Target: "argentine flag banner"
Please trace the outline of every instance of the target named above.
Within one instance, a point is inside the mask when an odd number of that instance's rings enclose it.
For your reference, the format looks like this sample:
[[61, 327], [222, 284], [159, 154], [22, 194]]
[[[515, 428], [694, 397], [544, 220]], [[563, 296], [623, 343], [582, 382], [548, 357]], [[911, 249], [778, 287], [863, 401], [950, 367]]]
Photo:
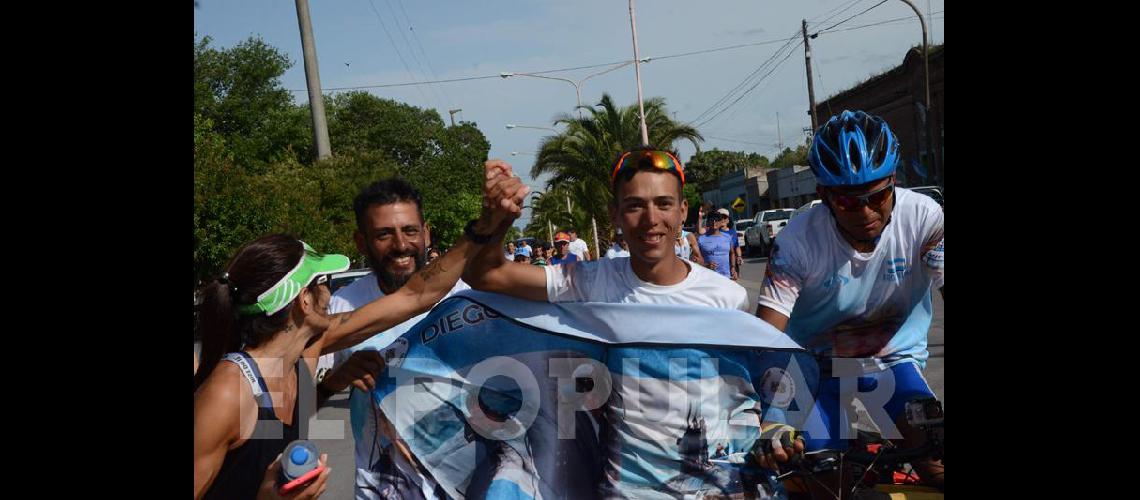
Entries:
[[387, 364], [372, 395], [387, 422], [383, 427], [409, 452], [417, 466], [451, 498], [502, 499], [659, 498], [739, 496], [744, 490], [759, 491], [744, 457], [759, 437], [760, 421], [786, 423], [802, 430], [811, 410], [819, 373], [815, 359], [787, 336], [756, 317], [740, 311], [678, 305], [532, 302], [473, 290], [454, 295], [437, 305], [421, 322], [381, 350]]

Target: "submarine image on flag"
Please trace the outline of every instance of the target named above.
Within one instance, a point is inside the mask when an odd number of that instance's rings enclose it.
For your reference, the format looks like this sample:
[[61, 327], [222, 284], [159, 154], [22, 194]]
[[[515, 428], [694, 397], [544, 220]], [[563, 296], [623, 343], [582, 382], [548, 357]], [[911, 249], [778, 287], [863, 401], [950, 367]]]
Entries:
[[666, 482], [666, 486], [673, 491], [684, 492], [702, 491], [707, 493], [716, 492], [723, 494], [742, 491], [739, 476], [734, 477], [732, 473], [709, 460], [708, 441], [706, 436], [707, 428], [705, 419], [696, 415], [691, 406], [686, 419], [688, 424], [682, 437], [677, 439], [678, 451], [681, 456], [680, 473]]

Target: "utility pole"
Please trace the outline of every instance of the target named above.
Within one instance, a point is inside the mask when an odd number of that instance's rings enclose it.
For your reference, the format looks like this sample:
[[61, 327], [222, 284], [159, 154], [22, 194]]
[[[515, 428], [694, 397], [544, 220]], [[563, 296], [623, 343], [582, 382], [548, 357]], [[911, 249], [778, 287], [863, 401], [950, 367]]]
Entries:
[[778, 133], [778, 140], [777, 147], [782, 153], [784, 148], [782, 141], [782, 132], [780, 127], [779, 116], [778, 111], [776, 114], [777, 119]]
[[636, 31], [634, 0], [629, 0], [629, 8], [631, 24], [631, 31], [633, 46], [635, 66], [635, 77], [637, 84], [637, 95], [638, 99], [641, 137], [642, 146], [650, 146], [642, 98], [642, 85], [640, 73], [640, 60], [637, 36]]
[[805, 50], [805, 64], [806, 68], [809, 98], [810, 112], [812, 123], [812, 131], [818, 130], [818, 118], [816, 110], [816, 103], [814, 95], [814, 91], [812, 74], [811, 53], [808, 34], [806, 28], [806, 18], [802, 22], [803, 35]]
[[326, 159], [331, 156], [331, 151], [323, 99], [321, 90], [317, 57], [312, 31], [309, 12], [308, 0], [295, 0], [296, 7], [303, 51], [303, 57], [313, 125], [314, 143], [316, 147], [318, 160]]
[[452, 110], [448, 110], [450, 117], [451, 122], [451, 126], [454, 127], [455, 125], [454, 117], [455, 113], [460, 112], [463, 110], [461, 109], [450, 109]]

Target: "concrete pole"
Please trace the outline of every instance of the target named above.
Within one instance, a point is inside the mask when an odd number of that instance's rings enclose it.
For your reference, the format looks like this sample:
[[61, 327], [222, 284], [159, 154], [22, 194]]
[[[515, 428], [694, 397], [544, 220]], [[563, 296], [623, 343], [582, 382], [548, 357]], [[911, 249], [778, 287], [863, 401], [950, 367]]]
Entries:
[[806, 29], [806, 19], [802, 21], [803, 37], [805, 48], [805, 62], [807, 79], [809, 96], [810, 113], [812, 122], [812, 134], [819, 128], [814, 92], [811, 61], [811, 51], [808, 37]]
[[308, 0], [295, 0], [303, 51], [304, 65], [313, 125], [314, 143], [317, 150], [317, 160], [323, 160], [329, 158], [331, 154], [323, 97], [321, 90], [317, 57], [310, 19], [308, 4]]

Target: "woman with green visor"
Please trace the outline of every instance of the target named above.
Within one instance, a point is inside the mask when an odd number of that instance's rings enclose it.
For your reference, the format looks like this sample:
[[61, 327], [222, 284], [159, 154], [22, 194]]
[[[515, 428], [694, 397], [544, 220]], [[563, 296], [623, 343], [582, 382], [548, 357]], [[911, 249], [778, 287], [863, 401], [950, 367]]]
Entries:
[[[281, 466], [279, 456], [289, 442], [302, 438], [300, 427], [316, 409], [315, 385], [312, 379], [318, 355], [352, 346], [431, 308], [456, 284], [467, 262], [505, 219], [485, 206], [482, 217], [467, 224], [464, 238], [447, 253], [413, 276], [400, 290], [346, 314], [328, 315], [326, 310], [330, 297], [328, 275], [348, 269], [350, 260], [344, 255], [320, 254], [303, 242], [283, 234], [266, 235], [244, 245], [230, 261], [222, 275], [206, 286], [201, 310], [202, 360], [195, 377], [194, 425], [195, 429], [195, 498], [278, 498], [276, 479]], [[520, 205], [528, 188], [507, 171], [487, 173], [486, 183]], [[288, 498], [317, 498], [324, 490], [331, 470], [327, 468], [310, 485], [289, 494]]]

